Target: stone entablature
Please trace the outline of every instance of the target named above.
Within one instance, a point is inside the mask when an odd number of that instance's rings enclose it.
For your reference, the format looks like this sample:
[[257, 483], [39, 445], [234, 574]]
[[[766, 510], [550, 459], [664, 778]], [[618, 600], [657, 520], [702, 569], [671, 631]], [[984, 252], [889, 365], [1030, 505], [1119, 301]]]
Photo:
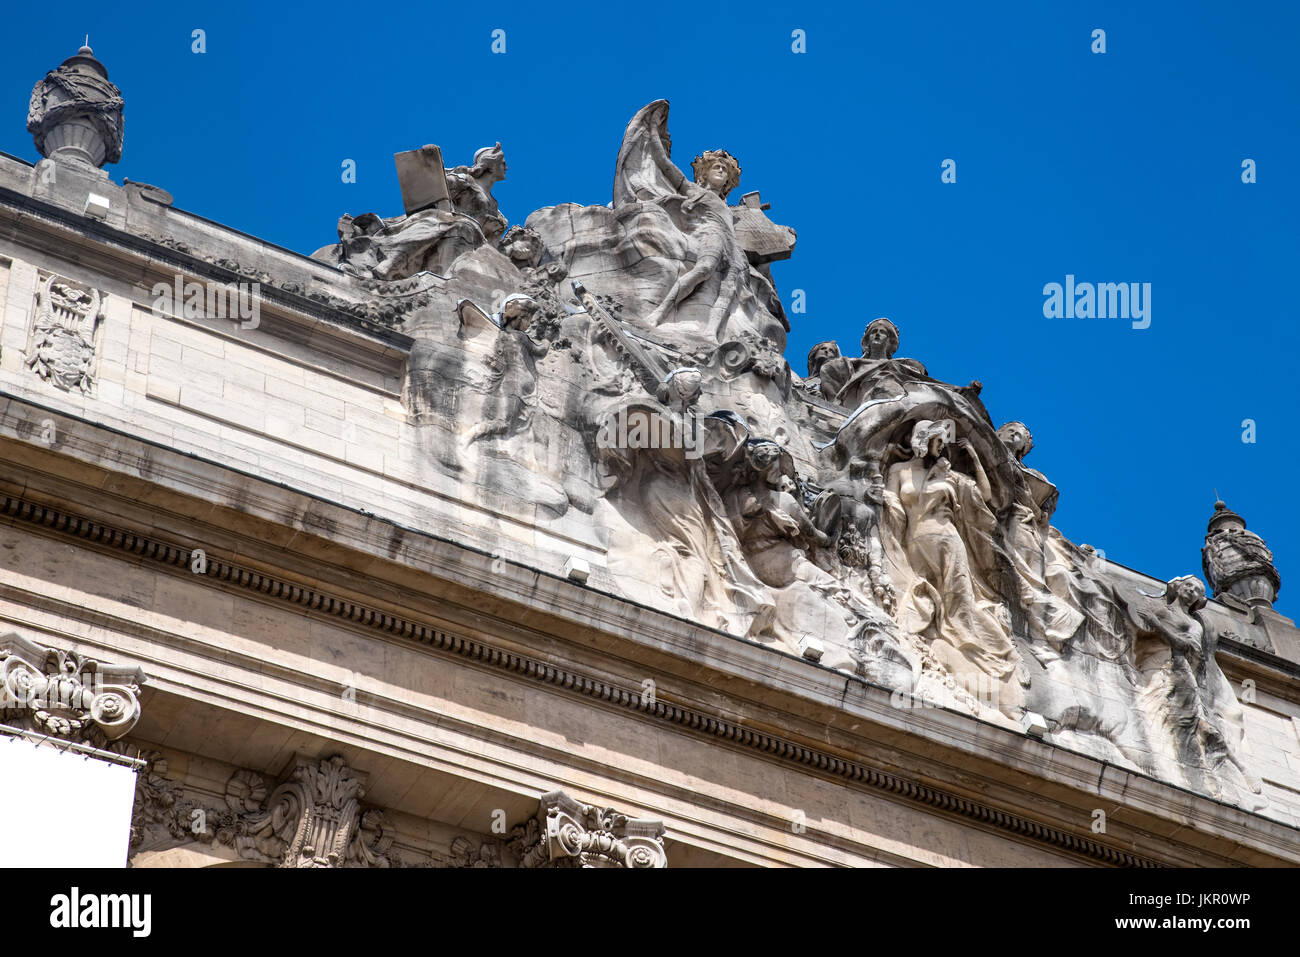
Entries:
[[[862, 801], [864, 790], [959, 814], [1017, 837], [1022, 835], [1069, 853], [1111, 863], [1124, 863], [1134, 855], [1123, 848], [1143, 849], [1134, 858], [1186, 863], [1210, 860], [1205, 848], [1188, 857], [1176, 842], [1164, 838], [1151, 846], [1150, 838], [1129, 830], [1145, 814], [1154, 815], [1145, 826], [1155, 825], [1173, 806], [1166, 807], [1170, 796], [1182, 795], [1177, 801], [1179, 819], [1194, 821], [1192, 831], [1180, 825], [1181, 836], [1214, 835], [1224, 826], [1232, 827], [1233, 839], [1259, 846], [1252, 853], [1294, 842], [1271, 834], [1273, 824], [1257, 817], [1248, 830], [1222, 817], [1223, 808], [1206, 801], [1187, 806], [1185, 792], [1163, 795], [1156, 783], [1034, 742], [1016, 745], [1012, 733], [996, 744], [988, 735], [994, 728], [963, 728], [970, 719], [917, 705], [920, 710], [898, 710], [888, 693], [866, 687], [851, 689], [848, 697], [834, 674], [811, 665], [785, 671], [789, 683], [801, 688], [800, 699], [776, 700], [770, 696], [779, 689], [764, 677], [771, 670], [771, 652], [756, 647], [724, 667], [725, 660], [741, 648], [729, 649], [725, 638], [669, 620], [657, 621], [645, 609], [625, 608], [626, 617], [617, 617], [617, 605], [590, 609], [598, 612], [604, 637], [584, 639], [569, 626], [561, 640], [598, 641], [616, 660], [629, 662], [670, 649], [683, 662], [697, 659], [705, 648], [710, 664], [703, 674], [692, 664], [690, 673], [670, 674], [661, 659], [652, 671], [665, 698], [647, 698], [638, 674], [634, 670], [618, 684], [597, 677], [608, 664], [556, 663], [557, 636], [499, 635], [496, 639], [477, 636], [472, 630], [457, 633], [443, 625], [418, 624], [391, 606], [367, 606], [343, 599], [338, 582], [329, 591], [299, 587], [297, 592], [242, 569], [224, 565], [216, 554], [209, 568], [229, 569], [192, 587], [185, 603], [187, 623], [201, 621], [194, 612], [208, 602], [203, 595], [246, 591], [250, 596], [274, 595], [287, 611], [266, 623], [279, 636], [273, 646], [235, 658], [225, 647], [259, 640], [259, 633], [222, 637], [209, 653], [221, 656], [230, 688], [248, 688], [263, 719], [300, 723], [314, 712], [335, 734], [376, 738], [377, 722], [402, 724], [408, 705], [392, 711], [396, 703], [370, 689], [369, 681], [354, 690], [355, 704], [347, 704], [348, 670], [328, 669], [337, 673], [333, 694], [323, 696], [317, 688], [316, 668], [285, 685], [280, 677], [275, 684], [267, 683], [283, 667], [268, 664], [280, 656], [276, 649], [294, 629], [312, 627], [314, 644], [323, 638], [317, 627], [307, 621], [328, 614], [346, 629], [358, 629], [380, 640], [380, 647], [394, 636], [416, 648], [424, 645], [478, 668], [485, 668], [544, 691], [546, 688], [575, 698], [575, 705], [603, 726], [609, 724], [611, 705], [636, 722], [649, 721], [635, 736], [668, 734], [665, 745], [682, 752], [682, 741], [669, 745], [676, 732], [716, 741], [715, 747], [750, 749], [761, 760], [774, 762], [763, 778], [789, 775], [837, 780], [848, 787], [853, 801]], [[542, 579], [545, 589], [538, 591], [539, 580], [510, 565], [504, 573], [492, 569], [490, 560], [479, 563], [472, 552], [465, 553], [468, 564], [457, 564], [454, 578], [467, 584], [463, 595], [440, 591], [439, 607], [444, 612], [464, 600], [473, 600], [481, 608], [488, 588], [500, 599], [527, 600], [535, 617], [540, 606], [567, 617], [584, 590], [566, 582]], [[19, 506], [6, 512], [30, 520], [35, 528], [66, 528], [89, 545], [111, 545], [132, 554], [157, 555], [163, 566], [175, 568], [179, 584], [194, 581], [194, 573], [183, 566], [182, 552], [116, 528], [86, 523], [56, 512]], [[1047, 767], [1057, 795], [1061, 786], [1077, 789], [1079, 806], [1052, 809], [1040, 795], [1034, 802], [1036, 820], [1014, 813], [1018, 783], [1009, 794], [995, 778], [1009, 774], [1009, 781], [1045, 774]], [[1258, 682], [1262, 700], [1274, 708], [1287, 705], [1271, 697], [1296, 679], [1237, 667], [1235, 680]], [[208, 654], [198, 658], [190, 668], [169, 674], [169, 684], [201, 696], [210, 679]], [[150, 637], [150, 658], [173, 659], [192, 643], [192, 624], [176, 623], [186, 634]], [[760, 730], [766, 713], [789, 715], [817, 701], [818, 715], [805, 728], [785, 718], [777, 731]], [[868, 729], [858, 741], [825, 742], [826, 729], [842, 721], [841, 713]], [[419, 655], [386, 680], [422, 680], [415, 675], [441, 673], [444, 668]], [[943, 780], [954, 760], [965, 766], [958, 792], [922, 785], [914, 778], [919, 772], [929, 780]], [[1110, 835], [1100, 839], [1088, 834], [1089, 808], [1103, 807], [1111, 815]], [[654, 782], [647, 779], [638, 786], [643, 789], [632, 793], [640, 807], [664, 807]], [[727, 689], [729, 703], [723, 716], [715, 711], [716, 690], [694, 694], [688, 689], [704, 681], [704, 688]], [[882, 747], [896, 756], [894, 771], [882, 770], [870, 755]], [[296, 705], [292, 712], [273, 719], [282, 709], [273, 703], [311, 699], [321, 702], [305, 711]], [[1265, 775], [1293, 786], [1300, 785], [1294, 774], [1266, 765]], [[1291, 821], [1285, 802], [1275, 801], [1262, 811], [1275, 819]], [[927, 768], [937, 740], [949, 750], [942, 764]], [[547, 661], [519, 652], [545, 641], [549, 649]], [[339, 635], [358, 665], [365, 658], [355, 640]], [[534, 732], [526, 732], [518, 759], [529, 763]], [[514, 698], [519, 692], [496, 691], [476, 707]], [[386, 575], [384, 584], [369, 586], [387, 591], [409, 574]], [[1274, 738], [1260, 737], [1262, 726], [1252, 726], [1257, 749], [1266, 743], [1271, 752]], [[96, 582], [102, 576], [79, 564], [78, 578]], [[551, 765], [552, 780], [565, 780], [564, 765]], [[982, 779], [977, 794], [962, 796], [961, 790]], [[968, 750], [967, 734], [977, 731], [979, 744]], [[466, 613], [470, 616], [460, 627], [482, 620], [477, 610]], [[298, 539], [304, 555], [314, 555], [306, 539]], [[38, 555], [35, 543], [23, 545], [23, 554]], [[418, 585], [414, 579], [410, 584], [427, 594], [432, 583]], [[469, 678], [467, 686], [479, 686], [483, 678]], [[150, 734], [159, 739], [160, 727], [151, 724]], [[550, 715], [555, 704], [537, 706]], [[444, 568], [451, 555], [434, 560]], [[1023, 760], [1010, 758], [1025, 747]], [[403, 734], [424, 726], [425, 718]], [[439, 725], [446, 719], [427, 717]], [[89, 606], [100, 603], [87, 595]], [[792, 790], [796, 786], [789, 781], [783, 786]], [[602, 711], [598, 720], [590, 709]]]
[[262, 773], [245, 768], [231, 772], [220, 800], [172, 775], [168, 759], [159, 751], [148, 751], [138, 780], [131, 827], [131, 861], [134, 866], [167, 866], [176, 862], [174, 849], [188, 849], [188, 861], [239, 861], [254, 865], [288, 868], [349, 868], [392, 867], [439, 868], [560, 867], [666, 867], [663, 823], [583, 804], [557, 790], [540, 797], [537, 813], [501, 836], [459, 833], [444, 848], [396, 846], [397, 833], [386, 810], [364, 804], [366, 774], [353, 770], [339, 754], [319, 759], [298, 754], [281, 782], [272, 788]]

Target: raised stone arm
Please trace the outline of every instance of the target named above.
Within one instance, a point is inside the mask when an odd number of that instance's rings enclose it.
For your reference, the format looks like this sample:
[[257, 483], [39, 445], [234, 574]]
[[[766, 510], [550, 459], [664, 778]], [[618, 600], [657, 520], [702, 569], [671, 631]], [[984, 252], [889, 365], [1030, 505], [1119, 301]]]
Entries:
[[685, 196], [689, 185], [684, 173], [672, 163], [669, 154], [671, 141], [667, 131], [668, 104], [666, 100], [657, 100], [639, 110], [627, 127], [617, 162], [613, 196], [615, 208], [631, 202], [663, 202], [676, 196]]
[[672, 186], [681, 194], [686, 194], [691, 184], [685, 175], [671, 160], [668, 147], [664, 139], [667, 135], [667, 114], [668, 106], [666, 101], [659, 101], [661, 106], [651, 112], [649, 118], [651, 122], [647, 131], [646, 142], [650, 157]]

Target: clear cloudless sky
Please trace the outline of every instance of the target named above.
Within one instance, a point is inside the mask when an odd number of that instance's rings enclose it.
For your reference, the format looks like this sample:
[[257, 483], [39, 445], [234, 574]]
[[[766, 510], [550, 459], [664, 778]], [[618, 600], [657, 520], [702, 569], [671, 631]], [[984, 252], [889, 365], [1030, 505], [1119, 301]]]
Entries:
[[[793, 315], [787, 357], [801, 375], [810, 345], [833, 337], [852, 355], [867, 320], [888, 315], [902, 328], [901, 355], [921, 359], [934, 376], [962, 384], [977, 377], [994, 420], [1024, 419], [1037, 442], [1029, 461], [1062, 489], [1056, 523], [1067, 536], [1161, 579], [1200, 570], [1200, 550], [1216, 491], [1268, 541], [1284, 579], [1279, 611], [1300, 612], [1300, 525], [1297, 521], [1297, 265], [1300, 260], [1300, 4], [1207, 2], [587, 3], [109, 3], [9, 4], [0, 80], [0, 151], [38, 159], [24, 123], [31, 86], [89, 39], [126, 98], [125, 158], [110, 173], [167, 188], [180, 207], [305, 254], [334, 241], [339, 214], [402, 212], [392, 153], [436, 142], [452, 166], [499, 139], [511, 170], [495, 192], [511, 223], [544, 205], [607, 203], [624, 124], [649, 100], [669, 98], [675, 161], [685, 169], [701, 149], [726, 147], [744, 167], [739, 192], [760, 189], [773, 219], [798, 230], [796, 255], [773, 269], [783, 297], [804, 289], [808, 311]], [[1120, 320], [1044, 318], [1043, 287], [1070, 274], [1085, 282], [1151, 282], [1151, 326], [1142, 331]], [[956, 160], [957, 183], [940, 182], [943, 160]], [[1242, 160], [1256, 161], [1258, 183], [1242, 183]], [[357, 183], [342, 183], [343, 160], [356, 160]], [[192, 30], [206, 31], [206, 53], [192, 53]], [[1091, 52], [1093, 30], [1105, 29], [1106, 53]], [[805, 30], [806, 53], [792, 52], [792, 31]], [[505, 30], [506, 53], [491, 52], [495, 29]], [[1243, 420], [1254, 420], [1256, 442], [1243, 442]]]

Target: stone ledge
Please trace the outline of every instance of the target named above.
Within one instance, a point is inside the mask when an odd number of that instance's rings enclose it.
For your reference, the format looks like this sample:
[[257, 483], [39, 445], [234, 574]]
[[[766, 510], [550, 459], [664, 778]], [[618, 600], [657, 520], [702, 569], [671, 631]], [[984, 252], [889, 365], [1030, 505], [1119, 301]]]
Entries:
[[[212, 556], [208, 568], [208, 577], [390, 634], [405, 637], [476, 662], [625, 708], [803, 766], [823, 774], [875, 789], [1097, 860], [1129, 866], [1147, 866], [1152, 861], [917, 781], [910, 780], [768, 732], [743, 726], [692, 707], [658, 701], [647, 708], [636, 691], [468, 638], [456, 635], [281, 580]], [[132, 533], [7, 498], [3, 511], [13, 516], [172, 566], [187, 565], [188, 550], [148, 539]], [[1003, 731], [989, 727], [986, 731], [995, 736]]]

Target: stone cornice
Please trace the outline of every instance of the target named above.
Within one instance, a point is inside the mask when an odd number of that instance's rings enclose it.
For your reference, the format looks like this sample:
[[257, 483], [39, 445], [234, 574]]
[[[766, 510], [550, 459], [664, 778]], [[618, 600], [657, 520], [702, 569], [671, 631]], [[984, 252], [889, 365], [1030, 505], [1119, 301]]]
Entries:
[[[226, 585], [258, 592], [269, 597], [431, 647], [436, 650], [609, 705], [641, 713], [647, 717], [849, 782], [1106, 864], [1130, 867], [1157, 867], [1158, 862], [920, 782], [911, 780], [695, 708], [659, 700], [647, 702], [641, 692], [530, 656], [518, 654], [398, 616], [267, 575], [209, 556], [206, 576]], [[189, 566], [190, 550], [59, 510], [0, 495], [0, 515], [135, 555], [183, 572]]]
[[[171, 282], [176, 274], [225, 285], [246, 280], [246, 276], [145, 237], [83, 217], [58, 206], [0, 186], [0, 239], [62, 259], [69, 258], [69, 250], [78, 250], [77, 261], [106, 275], [122, 277], [136, 286], [151, 287], [156, 282]], [[259, 293], [264, 309], [264, 323], [288, 339], [311, 339], [314, 348], [356, 362], [362, 355], [370, 356], [369, 364], [392, 371], [409, 353], [413, 340], [402, 333], [268, 282], [264, 284]], [[308, 259], [313, 271], [326, 268]]]
[[[908, 777], [725, 716], [704, 708], [659, 700], [647, 707], [636, 690], [505, 647], [445, 631], [412, 617], [362, 603], [228, 560], [213, 550], [205, 573], [221, 586], [245, 589], [393, 637], [415, 641], [486, 666], [577, 693], [786, 761], [1095, 860], [1141, 864], [1139, 856]], [[1271, 844], [1286, 846], [1280, 835], [1289, 828], [1137, 775], [938, 709], [899, 714], [873, 699], [886, 697], [865, 683], [794, 660], [750, 643], [719, 635], [734, 653], [731, 664], [759, 653], [768, 666], [767, 682], [797, 676], [806, 692], [837, 686], [841, 706], [855, 712], [831, 721], [841, 726], [854, 717], [895, 724], [902, 736], [923, 735], [966, 750], [990, 752], [1022, 779], [1049, 767], [1075, 780], [1077, 791], [1092, 792], [1091, 800], [1124, 798], [1124, 803], [1170, 821], [1197, 820], [1196, 829], [1227, 830], [1260, 853], [1264, 832], [1278, 831]], [[137, 556], [187, 575], [188, 547], [9, 495], [4, 512], [25, 522]], [[532, 572], [531, 598], [534, 606], [566, 590], [579, 600], [589, 591], [557, 579], [543, 596], [537, 592], [538, 573]], [[647, 622], [645, 610], [633, 608], [643, 632], [653, 633], [658, 622]], [[485, 556], [459, 546], [461, 562], [481, 563]], [[701, 652], [700, 638], [709, 631], [691, 627], [686, 640]], [[470, 576], [473, 587], [486, 589], [490, 580], [485, 569], [480, 586], [477, 570]], [[685, 623], [662, 616], [681, 639]], [[775, 692], [785, 701], [798, 692], [782, 687]], [[602, 595], [602, 608], [625, 604]], [[707, 655], [713, 668], [727, 663], [716, 655]], [[576, 601], [571, 607], [584, 608], [591, 614], [591, 601]]]

